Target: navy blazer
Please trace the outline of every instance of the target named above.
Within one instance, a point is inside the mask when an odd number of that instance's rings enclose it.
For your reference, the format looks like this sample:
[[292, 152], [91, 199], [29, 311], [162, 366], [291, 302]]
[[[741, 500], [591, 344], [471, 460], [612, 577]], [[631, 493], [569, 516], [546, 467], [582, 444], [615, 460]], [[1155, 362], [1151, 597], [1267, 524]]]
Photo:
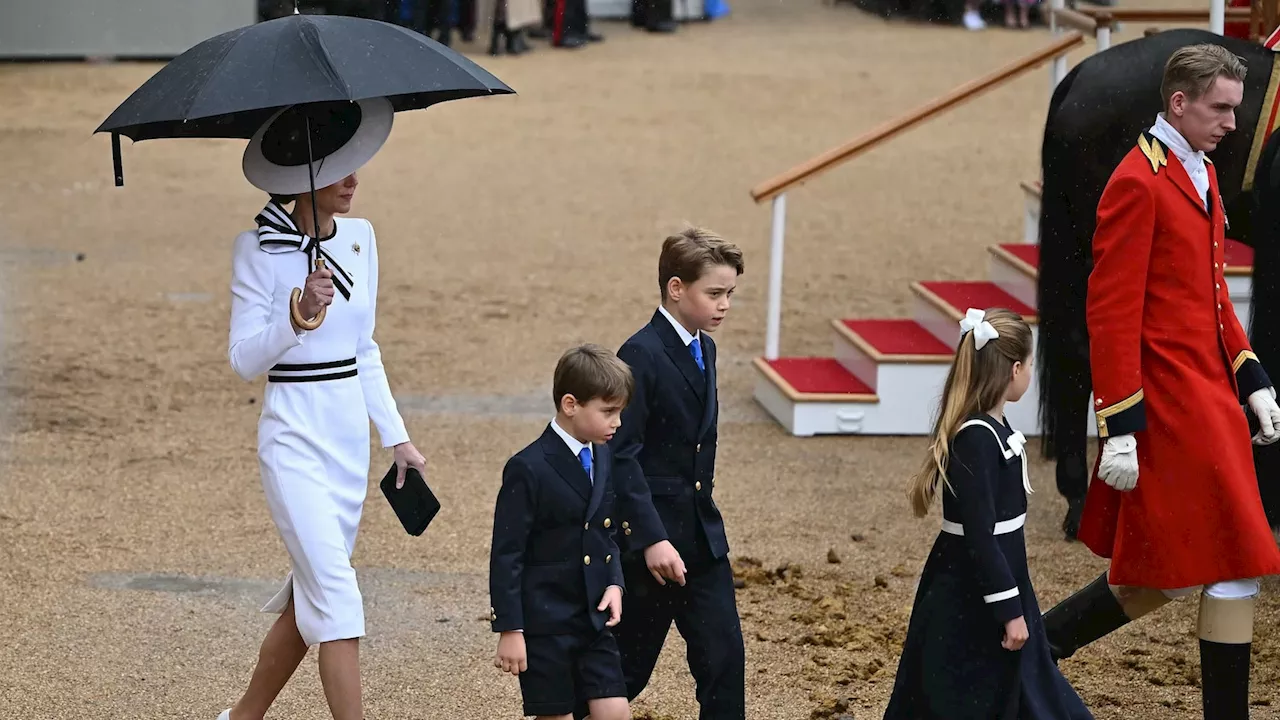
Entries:
[[624, 587], [619, 551], [613, 537], [617, 528], [613, 517], [612, 454], [607, 445], [593, 445], [595, 484], [564, 441], [549, 424], [539, 439], [515, 454], [504, 467], [502, 485], [496, 500], [490, 562], [491, 627], [494, 632], [520, 629], [529, 634], [574, 634], [603, 630], [610, 612], [595, 610], [609, 585]]
[[635, 383], [634, 395], [622, 414], [621, 425], [610, 444], [615, 453], [615, 474], [623, 531], [618, 543], [624, 553], [638, 552], [659, 541], [669, 540], [687, 564], [723, 558], [729, 550], [720, 511], [713, 500], [718, 412], [716, 377], [716, 346], [706, 332], [701, 335], [705, 375], [669, 320], [657, 310], [648, 324], [627, 340], [616, 354], [631, 367]]

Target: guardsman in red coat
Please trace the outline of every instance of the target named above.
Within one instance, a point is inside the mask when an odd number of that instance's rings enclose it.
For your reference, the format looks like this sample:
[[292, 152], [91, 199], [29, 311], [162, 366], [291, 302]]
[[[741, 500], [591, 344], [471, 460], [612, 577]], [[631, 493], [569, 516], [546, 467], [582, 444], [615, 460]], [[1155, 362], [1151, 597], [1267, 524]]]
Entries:
[[1043, 616], [1052, 652], [1058, 659], [1177, 597], [1200, 591], [1199, 626], [1204, 717], [1219, 720], [1247, 719], [1253, 605], [1260, 576], [1280, 573], [1280, 552], [1263, 512], [1252, 457], [1246, 405], [1256, 415], [1260, 429], [1252, 441], [1265, 445], [1280, 439], [1280, 413], [1272, 385], [1251, 349], [1230, 302], [1223, 272], [1225, 218], [1214, 169], [1203, 155], [1235, 128], [1234, 111], [1243, 98], [1243, 62], [1218, 45], [1182, 47], [1167, 62], [1161, 87], [1166, 109], [1115, 169], [1099, 203], [1086, 305], [1096, 419], [1102, 447], [1084, 506], [1079, 538], [1096, 554], [1110, 559], [1110, 570]]

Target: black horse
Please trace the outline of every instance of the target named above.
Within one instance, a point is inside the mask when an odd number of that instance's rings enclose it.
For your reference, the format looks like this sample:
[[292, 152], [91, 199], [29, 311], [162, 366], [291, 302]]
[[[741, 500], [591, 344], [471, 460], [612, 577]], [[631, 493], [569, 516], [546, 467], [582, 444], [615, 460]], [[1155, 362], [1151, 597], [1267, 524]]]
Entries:
[[[1280, 169], [1272, 170], [1280, 133], [1272, 135], [1256, 164], [1260, 187], [1253, 182], [1247, 167], [1264, 107], [1276, 54], [1257, 43], [1194, 29], [1177, 29], [1123, 43], [1088, 58], [1072, 69], [1052, 94], [1042, 145], [1043, 188], [1040, 222], [1040, 253], [1038, 291], [1039, 342], [1038, 353], [1042, 447], [1046, 457], [1057, 460], [1057, 488], [1070, 505], [1062, 527], [1069, 539], [1075, 536], [1088, 483], [1087, 438], [1091, 388], [1085, 297], [1092, 260], [1091, 244], [1098, 202], [1111, 173], [1162, 109], [1160, 87], [1165, 61], [1181, 46], [1207, 42], [1222, 45], [1246, 61], [1247, 71], [1243, 101], [1236, 114], [1237, 128], [1211, 153], [1230, 226], [1227, 236], [1250, 245], [1255, 251], [1252, 304], [1251, 343], [1270, 376], [1280, 376], [1280, 243], [1258, 241], [1280, 237], [1280, 187]], [[1260, 477], [1274, 476], [1263, 468], [1280, 466], [1280, 447], [1254, 451]], [[1266, 483], [1261, 483], [1270, 523], [1280, 526], [1280, 504], [1267, 495]]]

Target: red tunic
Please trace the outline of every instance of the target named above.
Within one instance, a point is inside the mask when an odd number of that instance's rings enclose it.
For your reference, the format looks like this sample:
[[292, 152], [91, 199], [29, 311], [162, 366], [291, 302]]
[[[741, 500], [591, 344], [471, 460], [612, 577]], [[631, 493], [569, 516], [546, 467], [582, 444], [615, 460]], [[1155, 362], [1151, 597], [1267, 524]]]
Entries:
[[1099, 203], [1086, 305], [1095, 408], [1100, 438], [1134, 433], [1140, 470], [1136, 489], [1122, 494], [1095, 476], [1090, 484], [1078, 537], [1096, 554], [1111, 559], [1111, 584], [1172, 589], [1280, 573], [1280, 552], [1263, 513], [1253, 462], [1248, 423], [1242, 405], [1251, 392], [1272, 385], [1251, 350], [1233, 309], [1223, 273], [1224, 217], [1214, 167], [1208, 165], [1210, 203], [1207, 211], [1182, 163], [1157, 139], [1146, 132], [1113, 173]]

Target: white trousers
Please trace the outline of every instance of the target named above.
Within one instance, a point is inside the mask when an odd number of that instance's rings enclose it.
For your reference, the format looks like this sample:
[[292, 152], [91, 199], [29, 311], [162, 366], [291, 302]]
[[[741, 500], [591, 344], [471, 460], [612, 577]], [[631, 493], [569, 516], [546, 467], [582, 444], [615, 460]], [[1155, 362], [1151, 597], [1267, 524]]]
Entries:
[[1167, 598], [1174, 599], [1188, 596], [1203, 589], [1204, 594], [1210, 597], [1220, 599], [1243, 599], [1255, 597], [1260, 591], [1258, 578], [1250, 578], [1217, 582], [1204, 586], [1195, 586], [1161, 591]]

